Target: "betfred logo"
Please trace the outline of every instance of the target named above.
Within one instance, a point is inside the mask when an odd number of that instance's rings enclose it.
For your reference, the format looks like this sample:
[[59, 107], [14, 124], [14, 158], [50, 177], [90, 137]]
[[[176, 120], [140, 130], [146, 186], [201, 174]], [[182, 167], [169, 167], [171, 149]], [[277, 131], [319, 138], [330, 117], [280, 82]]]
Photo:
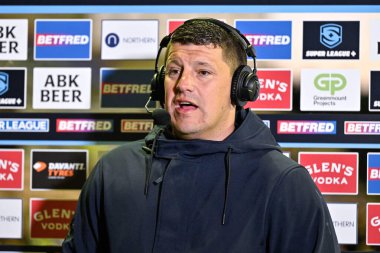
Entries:
[[298, 162], [308, 170], [312, 178], [320, 190], [324, 194], [349, 195], [358, 195], [358, 153], [340, 152], [299, 152]]
[[91, 68], [34, 68], [33, 73], [33, 109], [90, 109], [91, 105]]
[[291, 59], [292, 31], [292, 21], [273, 21], [251, 20], [235, 20], [235, 26], [247, 39], [254, 47], [256, 50], [257, 55], [257, 59], [262, 60], [272, 60]]
[[69, 230], [70, 223], [75, 213], [77, 201], [73, 200], [56, 200], [36, 199], [32, 198], [30, 201], [30, 234], [31, 238], [55, 238], [60, 239], [65, 238]]
[[91, 60], [92, 42], [91, 44], [92, 36], [92, 20], [80, 19], [45, 20], [37, 19], [35, 21], [35, 41], [34, 60]]
[[24, 164], [24, 150], [20, 149], [0, 149], [0, 190], [23, 190], [23, 186]]
[[367, 231], [366, 244], [369, 245], [380, 245], [380, 203], [367, 203], [367, 214], [366, 219], [367, 217], [366, 224], [366, 233]]
[[124, 133], [145, 133], [151, 131], [153, 128], [153, 122], [152, 120], [132, 119], [122, 119], [121, 122], [121, 132]]
[[88, 150], [31, 150], [31, 189], [81, 189], [86, 179], [88, 163]]
[[27, 60], [28, 38], [28, 19], [0, 19], [0, 60]]
[[291, 70], [268, 70], [262, 69], [257, 71], [260, 83], [260, 91], [258, 99], [256, 101], [247, 103], [246, 107], [250, 108], [254, 110], [265, 110], [269, 111], [273, 110], [280, 111], [292, 111], [292, 92], [293, 88], [292, 81], [292, 74]]
[[[380, 111], [380, 84], [379, 86], [380, 80], [380, 71], [370, 71], [370, 75], [369, 94], [369, 111], [376, 111], [374, 112]], [[379, 43], [379, 51], [380, 49], [380, 41]]]
[[150, 86], [151, 79], [154, 74], [153, 70], [130, 70], [124, 69], [102, 68], [100, 73], [101, 107], [104, 108], [121, 108], [140, 109], [144, 108], [145, 104], [149, 97], [151, 92], [151, 84]]
[[[26, 72], [26, 68], [0, 68], [0, 109], [26, 109]], [[1, 48], [1, 42], [0, 45]]]
[[56, 121], [56, 132], [67, 132], [65, 133], [72, 132], [113, 132], [113, 120], [107, 119], [108, 120], [92, 119], [62, 119], [58, 118]]
[[380, 195], [380, 153], [368, 153], [367, 156], [367, 194], [370, 195]]
[[292, 120], [278, 120], [277, 123], [277, 134], [336, 134], [336, 121], [312, 121]]
[[349, 135], [379, 135], [380, 133], [380, 121], [345, 121], [344, 124], [344, 134]]

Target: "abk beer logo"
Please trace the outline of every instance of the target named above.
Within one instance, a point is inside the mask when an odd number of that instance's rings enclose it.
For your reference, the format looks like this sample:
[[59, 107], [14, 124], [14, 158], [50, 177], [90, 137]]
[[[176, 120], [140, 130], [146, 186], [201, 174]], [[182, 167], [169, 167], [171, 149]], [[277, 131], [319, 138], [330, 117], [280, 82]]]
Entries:
[[0, 132], [49, 132], [49, 119], [31, 119], [23, 118], [25, 119], [19, 118], [0, 118]]
[[30, 238], [55, 238], [60, 239], [65, 238], [69, 230], [70, 223], [75, 213], [77, 202], [76, 200], [57, 200], [41, 199], [32, 198], [30, 201]]
[[367, 245], [380, 245], [380, 203], [367, 203], [366, 230], [367, 233], [366, 242]]
[[378, 61], [380, 60], [380, 29], [379, 31], [380, 23], [380, 19], [376, 20], [371, 20], [370, 27], [370, 34], [369, 32], [370, 38], [370, 56], [371, 60]]
[[257, 59], [262, 60], [282, 60], [291, 59], [292, 45], [292, 21], [273, 21], [251, 20], [235, 20], [235, 26], [247, 39], [254, 47], [256, 49]]
[[257, 100], [253, 102], [248, 102], [246, 106], [255, 110], [265, 110], [272, 111], [270, 110], [283, 111], [292, 111], [292, 92], [293, 88], [292, 79], [292, 74], [291, 70], [282, 70], [278, 69], [274, 70], [262, 69], [257, 71], [260, 83], [260, 92], [259, 96]]
[[358, 212], [357, 204], [345, 203], [327, 203], [328, 208], [331, 216], [339, 244], [357, 244], [358, 226], [358, 216], [357, 212]]
[[277, 134], [336, 134], [336, 121], [321, 121], [301, 120], [278, 120], [277, 123]]
[[113, 120], [111, 119], [68, 119], [58, 118], [56, 121], [56, 132], [109, 132], [113, 132]]
[[299, 163], [303, 165], [309, 172], [312, 178], [320, 190], [324, 194], [349, 195], [358, 195], [358, 153], [342, 152], [299, 152]]
[[23, 186], [24, 164], [24, 149], [0, 149], [0, 190], [23, 190]]
[[180, 26], [187, 20], [185, 19], [168, 19], [167, 22], [167, 34], [170, 34], [171, 33]]
[[101, 58], [105, 60], [134, 59], [155, 59], [157, 54], [158, 43], [158, 27], [159, 23], [158, 20], [102, 20], [102, 31]]
[[367, 194], [370, 195], [380, 195], [380, 153], [368, 153], [367, 156]]
[[344, 134], [349, 135], [379, 135], [380, 133], [380, 121], [344, 121]]
[[75, 19], [49, 20], [35, 19], [35, 41], [34, 60], [91, 60], [92, 44], [92, 20], [80, 19]]
[[355, 69], [301, 69], [300, 92], [300, 107], [301, 111], [360, 111], [360, 72]]
[[0, 199], [0, 238], [5, 238], [22, 239], [22, 227], [23, 223], [22, 208], [22, 199]]
[[121, 132], [124, 133], [145, 133], [150, 132], [153, 128], [153, 122], [152, 120], [136, 119], [122, 119], [121, 122]]
[[106, 108], [143, 108], [148, 100], [151, 92], [151, 88], [150, 81], [154, 74], [153, 70], [132, 70], [120, 69], [102, 68], [100, 73], [101, 79], [100, 87], [101, 93], [101, 107]]
[[33, 85], [33, 109], [90, 109], [91, 105], [91, 68], [34, 68]]
[[380, 111], [380, 71], [370, 71], [370, 75], [369, 94], [369, 111]]
[[31, 150], [31, 189], [37, 190], [40, 189], [68, 189], [77, 190], [81, 189], [86, 179], [88, 164], [88, 150]]
[[304, 21], [303, 26], [303, 59], [359, 59], [359, 21], [332, 21], [328, 22], [310, 21]]
[[0, 68], [0, 109], [26, 109], [26, 68]]
[[0, 60], [27, 60], [28, 38], [28, 19], [0, 19]]

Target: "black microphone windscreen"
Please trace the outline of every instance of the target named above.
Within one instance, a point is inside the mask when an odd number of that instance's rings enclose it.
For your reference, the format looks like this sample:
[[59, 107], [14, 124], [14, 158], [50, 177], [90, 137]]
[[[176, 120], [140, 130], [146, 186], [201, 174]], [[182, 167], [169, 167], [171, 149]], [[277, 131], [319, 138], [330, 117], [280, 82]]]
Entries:
[[153, 109], [152, 116], [154, 125], [166, 125], [170, 123], [170, 117], [169, 113], [166, 110], [159, 108], [154, 110]]

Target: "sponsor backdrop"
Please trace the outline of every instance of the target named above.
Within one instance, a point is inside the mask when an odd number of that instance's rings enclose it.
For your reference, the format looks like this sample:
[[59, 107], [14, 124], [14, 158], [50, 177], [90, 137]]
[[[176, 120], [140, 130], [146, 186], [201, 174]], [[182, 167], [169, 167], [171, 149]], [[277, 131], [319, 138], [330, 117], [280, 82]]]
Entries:
[[[326, 6], [312, 7], [241, 6], [188, 7], [140, 6], [88, 7], [82, 6], [71, 8], [40, 6], [36, 9], [13, 6], [0, 9], [0, 251], [12, 246], [19, 246], [19, 251], [28, 252], [23, 246], [36, 247], [40, 246], [58, 248], [67, 232], [81, 188], [92, 169], [101, 156], [122, 143], [142, 138], [154, 125], [144, 108], [150, 93], [150, 83], [160, 39], [190, 18], [204, 16], [216, 18], [238, 28], [256, 48], [258, 72], [262, 90], [257, 101], [247, 104], [247, 108], [256, 111], [270, 129], [284, 150], [284, 154], [304, 165], [327, 200], [342, 251], [380, 251], [380, 29], [379, 8], [372, 6]], [[151, 102], [150, 108], [159, 106]], [[247, 62], [253, 67], [253, 60]]]

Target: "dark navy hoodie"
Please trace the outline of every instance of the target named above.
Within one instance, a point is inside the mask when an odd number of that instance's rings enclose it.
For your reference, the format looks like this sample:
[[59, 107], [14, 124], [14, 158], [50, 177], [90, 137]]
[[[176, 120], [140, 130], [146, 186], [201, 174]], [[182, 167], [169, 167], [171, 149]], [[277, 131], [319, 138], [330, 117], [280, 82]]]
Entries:
[[70, 231], [62, 245], [63, 253], [73, 252], [84, 253], [92, 252], [113, 253], [269, 253], [335, 253], [340, 252], [330, 215], [325, 202], [306, 169], [282, 154], [268, 127], [250, 110], [240, 110], [237, 129], [224, 141], [193, 140], [178, 140], [171, 137], [170, 126], [164, 127], [157, 126], [144, 140], [128, 143], [111, 151], [100, 160], [92, 172], [82, 190]]

